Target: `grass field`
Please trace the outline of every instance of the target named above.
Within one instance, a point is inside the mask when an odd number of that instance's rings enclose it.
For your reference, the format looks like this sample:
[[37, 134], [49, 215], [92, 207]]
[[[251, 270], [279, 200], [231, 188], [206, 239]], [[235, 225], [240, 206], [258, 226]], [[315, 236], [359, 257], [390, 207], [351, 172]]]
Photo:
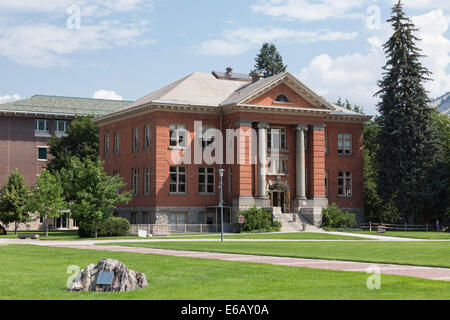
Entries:
[[[260, 233], [262, 234], [254, 233], [230, 234], [226, 234], [224, 238], [233, 239], [283, 239], [302, 240], [300, 239], [309, 240], [361, 240], [361, 238], [341, 235], [326, 234], [316, 233], [300, 232], [298, 233]], [[135, 236], [116, 237], [82, 238], [78, 237], [77, 231], [57, 231], [53, 232], [49, 232], [49, 237], [45, 237], [45, 232], [17, 232], [20, 234], [39, 234], [39, 240], [70, 241], [93, 240], [109, 240], [132, 239], [141, 240], [143, 239]], [[182, 238], [192, 239], [199, 238], [220, 238], [220, 234], [215, 233], [213, 234], [174, 234], [169, 237], [157, 237], [157, 239]], [[0, 239], [5, 238], [17, 238], [17, 235], [11, 232], [4, 236], [0, 236]]]
[[[445, 282], [395, 276], [381, 275], [381, 290], [369, 290], [366, 286], [368, 274], [363, 273], [334, 271], [251, 263], [221, 261], [139, 254], [83, 250], [20, 245], [9, 245], [0, 247], [0, 285], [0, 299], [161, 299], [168, 300], [187, 299], [191, 300], [200, 299], [208, 300], [217, 299], [231, 300], [235, 299], [254, 300], [277, 299], [396, 299], [450, 299], [449, 284]], [[146, 274], [149, 284], [148, 288], [126, 293], [65, 293], [65, 285], [68, 275], [65, 270], [71, 265], [77, 265], [83, 268], [91, 263], [95, 263], [101, 258], [111, 258], [118, 259], [125, 263], [129, 268]]]
[[163, 242], [141, 243], [113, 243], [116, 245], [184, 250], [264, 255], [295, 257], [355, 261], [368, 262], [401, 264], [425, 266], [445, 267], [450, 268], [450, 242], [397, 242], [366, 241], [362, 242], [226, 242], [222, 243], [218, 242]]
[[[406, 238], [421, 239], [433, 239], [435, 240], [450, 239], [450, 232], [415, 232], [393, 231], [387, 231], [385, 235], [383, 236], [400, 237]], [[362, 234], [377, 235], [376, 231], [369, 232], [371, 231], [360, 231], [356, 233]]]

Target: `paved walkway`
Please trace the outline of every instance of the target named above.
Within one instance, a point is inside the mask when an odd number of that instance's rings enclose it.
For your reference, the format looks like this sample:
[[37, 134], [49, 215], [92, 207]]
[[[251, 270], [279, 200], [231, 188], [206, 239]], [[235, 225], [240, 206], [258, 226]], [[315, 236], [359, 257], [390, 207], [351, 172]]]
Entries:
[[[31, 244], [43, 246], [59, 247], [77, 249], [106, 251], [136, 253], [143, 254], [154, 254], [170, 256], [220, 260], [229, 261], [236, 261], [258, 263], [262, 263], [285, 266], [303, 267], [320, 269], [361, 272], [365, 272], [370, 268], [376, 267], [381, 274], [385, 274], [414, 277], [435, 280], [439, 280], [450, 281], [450, 268], [444, 268], [386, 264], [343, 261], [312, 259], [282, 257], [239, 254], [216, 253], [160, 249], [137, 247], [129, 247], [109, 245], [110, 246], [98, 246], [93, 243], [94, 241], [73, 241], [69, 242], [55, 241], [40, 241], [26, 240], [20, 241], [9, 239], [12, 241], [3, 241], [5, 245], [6, 243], [17, 244]], [[95, 243], [99, 243], [104, 242], [111, 243], [111, 241], [95, 241]], [[130, 241], [119, 241], [122, 242], [136, 242], [135, 239]]]

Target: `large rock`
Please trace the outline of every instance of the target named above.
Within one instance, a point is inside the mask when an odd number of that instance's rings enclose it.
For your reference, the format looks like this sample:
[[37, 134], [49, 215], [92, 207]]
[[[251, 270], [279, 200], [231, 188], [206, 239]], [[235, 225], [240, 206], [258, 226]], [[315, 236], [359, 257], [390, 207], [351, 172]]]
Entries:
[[[101, 292], [110, 291], [115, 292], [130, 291], [146, 287], [147, 286], [147, 282], [145, 274], [129, 270], [121, 261], [110, 259], [103, 259], [99, 261], [97, 265], [91, 264], [80, 272], [75, 280], [71, 284], [67, 291], [94, 291]], [[97, 284], [98, 276], [100, 272], [113, 272], [112, 285]]]

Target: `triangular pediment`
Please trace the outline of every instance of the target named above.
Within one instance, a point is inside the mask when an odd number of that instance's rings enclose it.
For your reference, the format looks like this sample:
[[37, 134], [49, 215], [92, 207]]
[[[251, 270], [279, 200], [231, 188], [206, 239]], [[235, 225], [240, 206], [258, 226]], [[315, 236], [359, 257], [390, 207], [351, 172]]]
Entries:
[[[267, 78], [262, 79], [243, 88], [236, 92], [234, 96], [229, 99], [229, 103], [234, 103], [238, 105], [256, 105], [267, 106], [290, 107], [325, 110], [336, 110], [333, 106], [317, 94], [315, 93], [300, 81], [289, 73], [288, 72]], [[284, 95], [288, 101], [277, 101], [277, 99], [280, 95]], [[286, 99], [278, 99], [282, 100]]]

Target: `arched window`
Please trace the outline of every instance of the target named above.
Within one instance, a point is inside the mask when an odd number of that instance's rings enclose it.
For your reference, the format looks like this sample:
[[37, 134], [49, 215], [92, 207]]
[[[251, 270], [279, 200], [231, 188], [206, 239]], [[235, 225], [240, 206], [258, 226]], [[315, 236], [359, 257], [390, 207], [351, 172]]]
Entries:
[[284, 103], [288, 103], [290, 102], [288, 97], [287, 96], [283, 94], [279, 94], [276, 99], [275, 101], [277, 102]]

